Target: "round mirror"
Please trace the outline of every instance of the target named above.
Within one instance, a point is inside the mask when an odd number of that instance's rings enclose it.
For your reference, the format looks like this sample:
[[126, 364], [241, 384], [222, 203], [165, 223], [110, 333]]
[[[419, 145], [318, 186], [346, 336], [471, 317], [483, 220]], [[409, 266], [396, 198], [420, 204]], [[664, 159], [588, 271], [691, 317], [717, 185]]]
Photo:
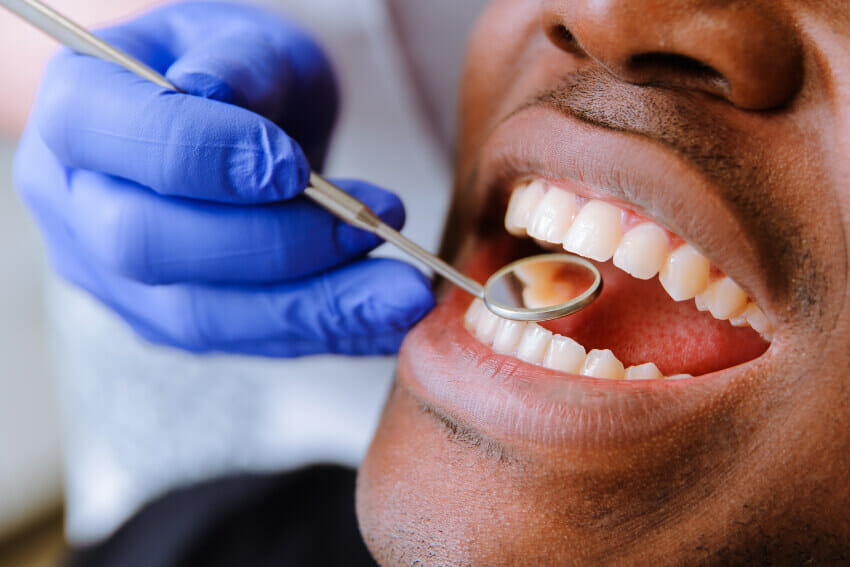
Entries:
[[524, 321], [547, 321], [575, 313], [593, 302], [602, 291], [602, 277], [595, 265], [581, 257], [568, 254], [551, 254], [531, 257], [511, 263], [494, 274], [484, 287], [484, 302], [493, 313], [505, 318]]

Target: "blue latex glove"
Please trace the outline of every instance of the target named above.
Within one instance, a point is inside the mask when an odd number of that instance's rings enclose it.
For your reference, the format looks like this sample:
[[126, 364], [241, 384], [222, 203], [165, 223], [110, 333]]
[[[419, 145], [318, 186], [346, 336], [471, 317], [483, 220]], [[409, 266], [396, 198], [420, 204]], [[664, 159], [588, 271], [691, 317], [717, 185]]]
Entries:
[[[119, 313], [138, 333], [152, 341], [199, 352], [212, 350], [286, 357], [315, 353], [373, 354], [395, 352], [406, 331], [433, 306], [429, 283], [416, 269], [398, 261], [363, 258], [379, 239], [343, 223], [300, 196], [311, 168], [322, 162], [336, 111], [336, 87], [330, 64], [311, 38], [295, 26], [257, 9], [216, 3], [188, 3], [169, 6], [99, 34], [166, 75], [179, 88], [194, 95], [171, 93], [113, 64], [63, 51], [50, 63], [29, 124], [21, 140], [15, 164], [15, 182], [43, 230], [55, 270]], [[339, 184], [373, 208], [390, 225], [401, 228], [405, 210], [397, 196], [359, 181]]]

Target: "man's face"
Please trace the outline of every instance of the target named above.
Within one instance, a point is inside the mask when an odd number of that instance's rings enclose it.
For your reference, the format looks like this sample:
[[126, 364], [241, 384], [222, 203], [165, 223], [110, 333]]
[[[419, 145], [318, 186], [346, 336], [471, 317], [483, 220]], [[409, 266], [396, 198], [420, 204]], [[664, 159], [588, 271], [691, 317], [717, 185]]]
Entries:
[[[545, 249], [570, 250], [596, 260], [606, 280], [603, 295], [589, 309], [541, 328], [494, 320], [461, 291], [447, 288], [440, 306], [410, 334], [402, 349], [398, 379], [358, 483], [358, 511], [366, 542], [385, 565], [760, 564], [837, 563], [850, 560], [850, 319], [847, 233], [850, 226], [850, 7], [843, 0], [735, 1], [494, 0], [472, 35], [464, 83], [455, 197], [444, 254], [480, 282], [510, 260]], [[543, 290], [557, 277], [543, 274]]]

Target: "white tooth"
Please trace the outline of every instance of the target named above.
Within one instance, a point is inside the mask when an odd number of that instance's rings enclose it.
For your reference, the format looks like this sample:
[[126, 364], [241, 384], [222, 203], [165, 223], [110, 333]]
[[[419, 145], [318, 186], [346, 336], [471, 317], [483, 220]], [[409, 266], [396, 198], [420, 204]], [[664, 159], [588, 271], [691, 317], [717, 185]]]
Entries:
[[587, 376], [604, 379], [619, 380], [623, 379], [625, 375], [625, 369], [623, 365], [613, 354], [610, 350], [592, 350], [587, 356], [580, 372], [583, 376]]
[[625, 370], [625, 380], [651, 380], [663, 378], [663, 374], [658, 369], [654, 363], [647, 363], [642, 365], [632, 366]]
[[552, 332], [536, 324], [530, 324], [526, 326], [517, 349], [517, 358], [529, 363], [539, 365], [543, 362], [544, 356], [553, 336]]
[[545, 190], [545, 184], [541, 181], [537, 180], [524, 187], [518, 187], [513, 191], [506, 216], [505, 222], [506, 228], [511, 234], [518, 235], [524, 235], [531, 216], [535, 209], [544, 196]]
[[622, 270], [639, 279], [648, 280], [655, 276], [662, 267], [669, 254], [668, 238], [664, 230], [653, 223], [647, 222], [639, 225], [626, 233], [614, 254], [613, 263]]
[[703, 293], [694, 297], [695, 304], [698, 310], [702, 312], [708, 311], [708, 306], [705, 301], [705, 297]]
[[591, 200], [581, 210], [569, 230], [564, 240], [564, 247], [567, 251], [602, 262], [607, 261], [613, 256], [623, 236], [622, 229], [622, 214], [619, 208], [602, 201]]
[[726, 276], [711, 283], [705, 291], [696, 297], [698, 304], [701, 301], [711, 313], [714, 318], [724, 320], [732, 317], [741, 314], [747, 305], [748, 299], [746, 294], [734, 281]]
[[659, 281], [670, 296], [676, 301], [682, 301], [693, 298], [704, 290], [708, 284], [710, 269], [710, 262], [689, 245], [685, 244], [673, 252], [668, 258], [660, 273]]
[[549, 190], [531, 215], [527, 231], [529, 235], [540, 240], [552, 243], [562, 243], [578, 211], [578, 207], [574, 194], [551, 186]]
[[486, 309], [480, 299], [475, 299], [466, 312], [464, 320], [466, 329], [472, 332], [475, 330], [480, 314], [482, 309]]
[[499, 323], [493, 342], [493, 350], [500, 354], [510, 355], [514, 354], [516, 350], [527, 324], [519, 321], [502, 319]]
[[554, 335], [544, 359], [543, 365], [548, 368], [574, 374], [578, 373], [586, 357], [585, 349], [578, 343], [571, 338], [558, 335]]
[[669, 380], [677, 380], [688, 379], [693, 378], [693, 376], [689, 374], [676, 374], [678, 375], [669, 376], [664, 379]]
[[749, 325], [744, 312], [737, 316], [729, 319], [730, 324], [735, 327], [744, 327]]
[[527, 185], [523, 185], [515, 188], [512, 192], [505, 218], [505, 227], [509, 233], [516, 234], [524, 232], [524, 224], [522, 224], [522, 217], [525, 216], [523, 209], [523, 196], [527, 189]]
[[773, 327], [759, 307], [757, 307], [754, 303], [750, 303], [743, 315], [751, 327], [763, 336], [766, 340], [771, 341], [773, 337]]
[[484, 344], [491, 345], [498, 329], [499, 324], [502, 319], [491, 312], [486, 307], [480, 311], [479, 317], [476, 325], [475, 332], [476, 337]]

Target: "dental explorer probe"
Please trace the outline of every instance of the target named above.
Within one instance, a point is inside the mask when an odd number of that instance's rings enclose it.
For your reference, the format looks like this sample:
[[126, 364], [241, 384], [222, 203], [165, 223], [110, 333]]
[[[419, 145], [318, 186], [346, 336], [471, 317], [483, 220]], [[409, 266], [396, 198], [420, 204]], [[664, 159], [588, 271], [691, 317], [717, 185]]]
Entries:
[[[333, 184], [317, 173], [311, 172], [308, 186], [303, 193], [318, 204], [347, 223], [376, 235], [389, 242], [474, 296], [481, 299], [490, 311], [504, 318], [523, 321], [544, 321], [559, 318], [579, 311], [594, 301], [602, 291], [602, 278], [598, 269], [590, 262], [580, 257], [569, 254], [550, 254], [522, 259], [503, 268], [491, 277], [485, 286], [468, 277], [387, 225], [366, 205]], [[37, 0], [0, 0], [1, 5], [64, 45], [79, 53], [113, 62], [162, 87], [177, 92], [182, 92], [162, 75], [130, 55], [97, 37], [44, 3]], [[532, 284], [523, 273], [535, 272], [534, 263], [540, 264], [545, 272], [566, 266], [585, 270], [593, 282], [582, 293], [567, 298], [561, 298], [553, 305], [526, 307], [522, 287]]]

